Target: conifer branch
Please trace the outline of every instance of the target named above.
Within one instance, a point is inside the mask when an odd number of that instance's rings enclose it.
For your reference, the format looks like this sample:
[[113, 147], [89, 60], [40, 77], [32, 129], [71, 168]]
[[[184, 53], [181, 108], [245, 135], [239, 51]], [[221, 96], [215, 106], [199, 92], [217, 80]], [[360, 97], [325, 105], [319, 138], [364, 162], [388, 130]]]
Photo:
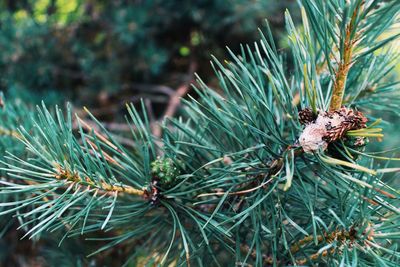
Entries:
[[336, 230], [329, 233], [325, 233], [324, 235], [318, 235], [315, 237], [312, 235], [307, 236], [291, 246], [290, 251], [294, 254], [300, 251], [304, 246], [309, 244], [315, 240], [319, 243], [324, 241], [328, 244], [335, 242], [337, 242], [337, 245], [330, 249], [326, 249], [312, 254], [307, 258], [301, 259], [296, 260], [297, 264], [302, 265], [306, 264], [310, 260], [315, 260], [321, 257], [325, 257], [334, 253], [340, 248], [340, 246], [346, 245], [351, 247], [360, 241], [366, 244], [367, 241], [372, 241], [374, 237], [374, 232], [373, 228], [369, 222], [366, 228], [362, 230], [362, 232], [357, 231], [355, 226], [351, 226], [349, 231], [343, 229], [341, 230]]
[[[380, 136], [382, 128], [375, 128], [376, 122], [366, 126], [366, 118], [357, 112], [360, 102], [352, 102], [351, 107], [341, 108], [344, 91], [354, 101], [368, 82], [372, 70], [371, 60], [383, 65], [388, 62], [386, 54], [379, 58], [372, 52], [386, 43], [374, 41], [392, 22], [395, 9], [400, 3], [369, 1], [356, 0], [352, 1], [324, 1], [304, 0], [303, 27], [296, 27], [288, 13], [286, 17], [294, 63], [293, 69], [287, 70], [283, 56], [276, 47], [269, 28], [252, 50], [250, 46], [242, 47], [240, 57], [231, 52], [231, 60], [223, 63], [214, 58], [212, 63], [219, 82], [218, 91], [198, 79], [195, 98], [182, 99], [182, 103], [186, 105], [181, 117], [163, 120], [159, 133], [152, 131], [153, 115], [146, 112], [145, 99], [139, 111], [132, 104], [128, 106], [127, 126], [131, 135], [123, 135], [134, 145], [126, 146], [90, 113], [88, 120], [74, 119], [71, 110], [49, 110], [43, 105], [31, 119], [21, 121], [19, 109], [11, 109], [14, 114], [2, 113], [1, 127], [14, 130], [20, 123], [21, 147], [30, 156], [14, 151], [1, 158], [5, 179], [0, 181], [0, 197], [6, 197], [0, 204], [0, 214], [14, 214], [19, 220], [27, 235], [43, 237], [42, 233], [65, 229], [70, 237], [105, 230], [115, 233], [94, 254], [128, 243], [139, 249], [145, 246], [149, 261], [154, 260], [161, 265], [203, 265], [230, 266], [234, 264], [261, 266], [270, 265], [364, 265], [371, 266], [400, 259], [395, 240], [399, 238], [399, 192], [383, 174], [399, 170], [374, 162], [392, 158], [375, 156], [363, 150], [367, 143], [364, 136]], [[397, 87], [376, 78], [373, 82], [378, 98], [381, 92], [394, 91]], [[307, 151], [300, 138], [306, 128], [312, 140], [324, 145]], [[175, 97], [167, 113], [174, 118], [180, 99]], [[318, 70], [320, 62], [325, 62], [329, 72]], [[365, 49], [359, 49], [357, 42], [364, 40]], [[189, 87], [182, 88], [177, 93], [183, 95]], [[333, 57], [341, 49], [341, 60]], [[374, 75], [385, 76], [378, 69]]]

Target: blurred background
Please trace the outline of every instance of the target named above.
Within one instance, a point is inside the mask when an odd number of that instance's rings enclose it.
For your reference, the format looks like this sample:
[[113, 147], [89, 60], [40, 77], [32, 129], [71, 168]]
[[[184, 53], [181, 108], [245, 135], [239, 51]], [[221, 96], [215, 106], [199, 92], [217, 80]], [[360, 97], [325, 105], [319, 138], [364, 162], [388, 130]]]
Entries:
[[269, 21], [278, 40], [284, 26], [283, 12], [287, 8], [292, 9], [295, 17], [296, 1], [252, 0], [125, 0], [2, 0], [0, 6], [0, 90], [6, 91], [8, 95], [32, 100], [32, 90], [37, 101], [45, 99], [47, 103], [67, 100], [71, 101], [77, 106], [89, 106], [94, 114], [104, 119], [115, 120], [114, 116], [125, 107], [125, 102], [137, 102], [144, 97], [151, 101], [156, 116], [162, 115], [174, 90], [193, 81], [193, 72], [197, 73], [207, 82], [212, 82], [213, 76], [209, 62], [211, 53], [221, 60], [227, 56], [226, 45], [236, 53], [240, 48], [240, 44], [251, 43], [258, 40], [258, 27], [262, 27], [265, 19]]
[[[11, 100], [19, 99], [32, 105], [43, 100], [49, 105], [71, 102], [78, 113], [85, 105], [112, 131], [127, 131], [126, 125], [122, 122], [126, 102], [138, 103], [144, 99], [152, 121], [156, 121], [166, 115], [172, 116], [179, 112], [179, 97], [191, 92], [190, 84], [194, 81], [194, 71], [208, 84], [217, 87], [210, 61], [212, 54], [221, 60], [229, 58], [226, 45], [235, 53], [240, 52], [240, 44], [251, 44], [259, 39], [258, 27], [262, 29], [267, 18], [282, 52], [287, 48], [284, 30], [284, 11], [288, 8], [295, 22], [300, 18], [296, 0], [109, 0], [0, 0], [0, 90]], [[65, 241], [62, 246], [69, 252], [74, 251], [73, 255], [62, 253], [63, 249], [57, 249], [59, 238], [54, 236], [44, 241], [27, 240], [21, 241], [15, 231], [7, 231], [15, 227], [11, 225], [0, 232], [0, 266], [51, 266], [54, 261], [60, 266], [121, 266], [132, 247], [126, 246], [90, 259], [84, 256], [93, 251], [93, 247], [82, 245], [79, 239]], [[386, 147], [395, 143], [395, 137], [387, 139]], [[142, 266], [138, 261], [131, 266]], [[161, 134], [155, 128], [155, 134]]]

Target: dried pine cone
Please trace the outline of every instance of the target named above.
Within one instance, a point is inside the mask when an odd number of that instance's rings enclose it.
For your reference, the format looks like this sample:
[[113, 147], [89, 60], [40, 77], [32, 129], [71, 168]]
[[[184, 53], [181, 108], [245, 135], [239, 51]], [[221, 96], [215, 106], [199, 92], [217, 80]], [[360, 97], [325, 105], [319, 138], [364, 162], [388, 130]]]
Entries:
[[303, 125], [305, 125], [314, 122], [317, 118], [317, 114], [314, 114], [311, 108], [306, 108], [302, 110], [298, 113], [300, 123]]
[[[367, 118], [360, 112], [344, 107], [335, 111], [326, 112], [320, 111], [317, 116], [313, 114], [310, 108], [307, 108], [299, 112], [299, 118], [301, 123], [306, 125], [299, 139], [299, 143], [305, 152], [312, 152], [320, 149], [324, 150], [328, 148], [328, 144], [340, 139], [345, 141], [346, 137], [345, 134], [350, 130], [358, 130], [366, 127]], [[362, 143], [360, 139], [360, 145]]]
[[366, 127], [367, 118], [361, 112], [352, 110], [345, 107], [343, 107], [336, 111], [331, 112], [327, 112], [325, 116], [332, 118], [336, 117], [342, 120], [339, 125], [333, 126], [335, 127], [330, 127], [330, 125], [327, 125], [327, 135], [323, 138], [328, 142], [332, 142], [337, 140], [343, 138], [346, 132], [350, 130], [356, 130], [361, 129]]

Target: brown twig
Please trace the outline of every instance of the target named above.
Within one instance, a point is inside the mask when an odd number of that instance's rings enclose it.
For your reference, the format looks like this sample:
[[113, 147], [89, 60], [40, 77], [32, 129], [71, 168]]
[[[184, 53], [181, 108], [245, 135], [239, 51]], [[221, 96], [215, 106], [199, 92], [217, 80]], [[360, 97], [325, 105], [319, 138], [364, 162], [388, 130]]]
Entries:
[[[77, 117], [78, 122], [82, 125], [82, 127], [88, 131], [89, 133], [92, 132], [96, 135], [97, 138], [102, 141], [109, 146], [115, 150], [122, 153], [122, 151], [112, 143], [104, 136], [97, 130], [93, 128], [93, 127], [83, 120], [81, 118]], [[84, 109], [88, 112], [89, 112], [86, 108]]]
[[98, 189], [105, 192], [102, 192], [106, 194], [115, 193], [122, 193], [139, 196], [146, 196], [146, 189], [137, 189], [127, 185], [117, 185], [109, 184], [105, 182], [101, 182], [100, 184], [97, 184], [91, 179], [89, 177], [83, 178], [77, 173], [72, 173], [71, 171], [61, 168], [63, 167], [57, 167], [57, 173], [55, 173], [55, 178], [59, 180], [63, 180], [70, 181], [80, 184], [88, 186]]
[[[131, 131], [131, 127], [135, 130], [135, 125], [129, 126], [131, 125], [120, 123], [110, 123], [102, 122], [102, 125], [107, 129], [111, 131], [127, 131], [127, 132]], [[90, 121], [84, 121], [84, 123], [80, 125], [89, 133], [93, 130], [95, 134], [100, 134], [101, 130], [100, 128], [97, 124]], [[133, 147], [137, 146], [136, 145], [136, 144], [132, 139], [117, 135], [112, 137], [119, 142], [121, 144], [127, 145]], [[73, 121], [72, 129], [80, 131], [79, 130], [79, 128], [78, 121], [82, 122], [83, 120], [80, 116], [85, 116], [84, 114], [80, 114], [79, 116], [78, 114], [79, 119]], [[103, 138], [107, 138], [103, 135], [102, 136]], [[80, 112], [75, 112], [78, 113]]]
[[9, 130], [2, 127], [0, 127], [0, 136], [9, 136], [19, 139], [22, 137], [17, 131], [13, 130]]
[[[349, 245], [352, 245], [356, 242], [362, 240], [365, 244], [370, 241], [373, 240], [375, 232], [374, 232], [372, 224], [368, 222], [368, 226], [361, 232], [357, 232], [356, 227], [352, 226], [349, 231], [343, 229], [341, 230], [337, 229], [329, 233], [325, 233], [324, 235], [317, 235], [316, 238], [320, 243], [325, 240], [328, 244], [336, 241], [340, 244], [344, 244], [348, 242]], [[321, 257], [325, 257], [336, 252], [340, 247], [335, 247], [329, 250], [319, 251], [311, 255], [310, 257], [296, 260], [297, 264], [302, 265], [306, 264], [310, 260], [315, 260]], [[314, 236], [310, 235], [298, 241], [298, 242], [291, 246], [290, 250], [293, 254], [299, 251], [306, 245], [310, 243], [314, 240]]]
[[[189, 92], [191, 83], [193, 83], [193, 75], [197, 68], [197, 64], [193, 60], [190, 64], [188, 73], [188, 77], [184, 83], [176, 89], [176, 91], [171, 95], [166, 109], [161, 119], [163, 119], [167, 117], [173, 117], [178, 109], [181, 103], [181, 98], [183, 97]], [[161, 125], [159, 123], [155, 123], [153, 129], [153, 135], [157, 137], [161, 137], [162, 131]]]
[[[357, 236], [357, 231], [352, 227], [349, 231], [343, 230], [336, 230], [330, 233], [325, 233], [324, 235], [320, 235], [316, 236], [318, 242], [322, 242], [325, 239], [327, 243], [331, 243], [337, 241], [342, 244], [346, 242], [354, 243], [358, 237]], [[336, 252], [337, 248], [332, 248], [332, 249], [314, 253], [307, 258], [302, 258], [296, 259], [296, 265], [305, 265], [308, 261], [317, 259], [320, 257], [325, 257]], [[298, 242], [291, 246], [290, 251], [293, 255], [298, 252], [306, 245], [310, 243], [314, 240], [314, 235], [309, 235], [298, 241]], [[373, 239], [374, 233], [370, 224], [367, 229], [362, 232], [361, 235], [366, 237], [366, 243]], [[257, 254], [255, 248], [251, 251], [249, 245], [241, 245], [240, 248], [243, 253], [251, 253], [249, 254], [252, 258], [256, 258]], [[274, 264], [274, 259], [266, 254], [263, 253], [262, 256], [263, 261], [263, 265], [269, 266]], [[277, 258], [276, 262], [280, 265], [287, 265]], [[234, 241], [229, 239], [230, 240], [234, 245]]]

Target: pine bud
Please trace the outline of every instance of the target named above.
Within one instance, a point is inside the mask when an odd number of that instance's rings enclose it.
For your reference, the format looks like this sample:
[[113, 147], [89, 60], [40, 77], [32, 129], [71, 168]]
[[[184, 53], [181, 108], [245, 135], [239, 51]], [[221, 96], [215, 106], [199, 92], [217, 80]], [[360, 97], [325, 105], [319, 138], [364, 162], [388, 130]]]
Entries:
[[302, 125], [306, 125], [309, 124], [313, 122], [317, 119], [317, 114], [314, 114], [311, 108], [306, 108], [298, 112], [299, 119], [299, 121]]
[[172, 185], [176, 178], [180, 173], [179, 169], [176, 167], [172, 159], [168, 158], [158, 158], [158, 159], [152, 162], [151, 165], [151, 174], [153, 178], [154, 179], [159, 180], [161, 186], [165, 186]]

